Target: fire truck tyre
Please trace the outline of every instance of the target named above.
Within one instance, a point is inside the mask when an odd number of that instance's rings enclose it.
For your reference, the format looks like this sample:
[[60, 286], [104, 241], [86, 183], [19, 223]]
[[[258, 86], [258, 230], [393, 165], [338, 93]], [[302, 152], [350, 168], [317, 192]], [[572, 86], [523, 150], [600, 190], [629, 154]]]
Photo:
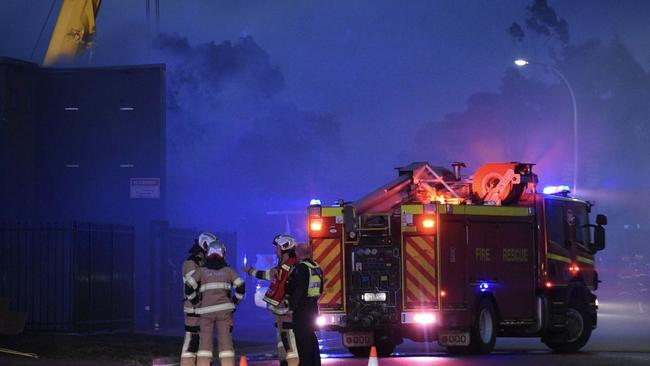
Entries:
[[483, 299], [479, 304], [477, 311], [475, 325], [472, 330], [470, 340], [470, 346], [474, 353], [485, 354], [491, 353], [495, 346], [497, 329], [497, 321], [493, 304], [489, 299]]
[[550, 348], [559, 353], [566, 353], [575, 352], [579, 350], [586, 344], [590, 337], [593, 324], [583, 301], [576, 299], [572, 301], [567, 310], [566, 329], [561, 340], [552, 339], [543, 342]]
[[369, 357], [370, 351], [370, 347], [348, 347], [348, 350], [354, 357], [359, 358], [365, 358]]

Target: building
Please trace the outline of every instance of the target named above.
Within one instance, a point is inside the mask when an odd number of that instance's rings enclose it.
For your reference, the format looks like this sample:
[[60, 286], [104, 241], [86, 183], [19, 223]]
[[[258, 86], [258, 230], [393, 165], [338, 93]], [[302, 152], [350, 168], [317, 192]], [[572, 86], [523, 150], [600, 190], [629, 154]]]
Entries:
[[[166, 170], [165, 123], [165, 65], [146, 65], [92, 68], [47, 68], [31, 63], [9, 58], [0, 58], [0, 222], [89, 222], [133, 225], [135, 229], [134, 258], [148, 258], [150, 253], [149, 226], [152, 221], [165, 219]], [[136, 319], [147, 319], [148, 296], [135, 296]], [[151, 262], [143, 261], [135, 266], [135, 278], [151, 278]], [[148, 281], [136, 281], [135, 294], [150, 291], [144, 287]]]

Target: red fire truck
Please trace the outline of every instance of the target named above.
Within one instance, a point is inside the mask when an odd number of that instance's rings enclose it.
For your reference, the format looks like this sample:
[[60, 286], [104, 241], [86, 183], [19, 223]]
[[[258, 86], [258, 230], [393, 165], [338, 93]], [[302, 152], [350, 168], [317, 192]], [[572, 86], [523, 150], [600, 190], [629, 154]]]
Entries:
[[308, 212], [309, 240], [315, 259], [323, 267], [325, 286], [319, 304], [321, 314], [317, 321], [321, 329], [341, 331], [344, 344], [353, 355], [366, 355], [374, 344], [380, 354], [389, 355], [404, 338], [425, 342], [436, 341], [451, 353], [488, 353], [493, 350], [496, 337], [539, 337], [548, 347], [560, 352], [575, 351], [584, 346], [597, 322], [597, 301], [593, 291], [597, 289], [599, 281], [594, 265], [594, 254], [605, 247], [605, 215], [597, 215], [595, 225], [589, 223], [590, 203], [569, 196], [567, 190], [539, 193], [532, 163], [485, 163], [469, 179], [461, 176], [462, 163], [454, 163], [452, 170], [423, 163], [414, 163], [398, 169], [398, 178], [353, 203], [340, 200], [332, 207], [321, 205], [318, 200], [312, 200]]

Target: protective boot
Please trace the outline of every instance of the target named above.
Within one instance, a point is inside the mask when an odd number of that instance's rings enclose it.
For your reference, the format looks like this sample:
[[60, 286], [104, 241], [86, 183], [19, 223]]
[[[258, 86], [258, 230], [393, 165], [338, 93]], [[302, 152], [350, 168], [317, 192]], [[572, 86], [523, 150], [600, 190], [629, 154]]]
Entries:
[[234, 357], [223, 357], [225, 358], [220, 358], [220, 365], [223, 366], [235, 366], [235, 364]]

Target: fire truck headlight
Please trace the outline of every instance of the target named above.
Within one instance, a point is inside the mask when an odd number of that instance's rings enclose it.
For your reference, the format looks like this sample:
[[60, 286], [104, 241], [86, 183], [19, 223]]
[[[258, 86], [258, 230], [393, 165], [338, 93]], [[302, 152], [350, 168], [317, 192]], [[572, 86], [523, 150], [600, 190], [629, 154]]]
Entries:
[[385, 302], [387, 297], [386, 298], [386, 293], [380, 292], [382, 293], [363, 293], [362, 297], [363, 301], [368, 302]]
[[431, 324], [435, 322], [435, 315], [431, 313], [416, 313], [413, 318], [413, 319], [416, 323], [423, 324]]
[[318, 327], [322, 327], [326, 325], [326, 320], [324, 316], [318, 316], [316, 320], [316, 324]]

